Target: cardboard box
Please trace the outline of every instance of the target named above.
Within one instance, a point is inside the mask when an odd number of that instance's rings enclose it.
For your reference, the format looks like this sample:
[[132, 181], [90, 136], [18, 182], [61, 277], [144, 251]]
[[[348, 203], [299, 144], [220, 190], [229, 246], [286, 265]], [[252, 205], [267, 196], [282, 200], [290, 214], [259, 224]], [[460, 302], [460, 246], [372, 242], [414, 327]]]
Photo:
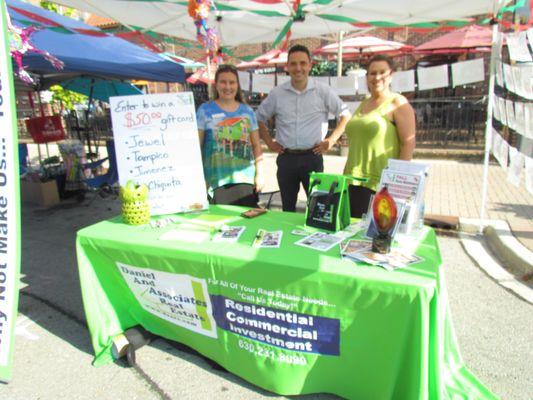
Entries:
[[58, 204], [60, 203], [58, 188], [55, 180], [44, 182], [34, 182], [23, 180], [21, 180], [21, 199], [23, 203], [35, 204], [40, 206], [47, 207]]

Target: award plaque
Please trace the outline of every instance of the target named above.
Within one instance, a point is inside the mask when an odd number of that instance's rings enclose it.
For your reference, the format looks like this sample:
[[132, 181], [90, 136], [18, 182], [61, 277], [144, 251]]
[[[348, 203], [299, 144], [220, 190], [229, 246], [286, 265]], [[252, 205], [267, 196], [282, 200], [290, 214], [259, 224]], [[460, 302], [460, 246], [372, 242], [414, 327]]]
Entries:
[[372, 251], [377, 253], [384, 254], [388, 253], [390, 250], [392, 239], [392, 233], [396, 224], [398, 212], [396, 204], [393, 198], [388, 191], [387, 186], [385, 186], [375, 195], [372, 205], [372, 212], [378, 234], [373, 238], [372, 245]]

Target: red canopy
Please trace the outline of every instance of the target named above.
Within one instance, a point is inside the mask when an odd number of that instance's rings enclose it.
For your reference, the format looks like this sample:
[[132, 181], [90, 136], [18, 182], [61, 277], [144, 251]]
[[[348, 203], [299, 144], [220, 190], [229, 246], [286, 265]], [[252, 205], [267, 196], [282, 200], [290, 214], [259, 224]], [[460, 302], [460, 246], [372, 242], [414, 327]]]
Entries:
[[[342, 41], [342, 55], [343, 59], [347, 59], [376, 54], [398, 54], [411, 51], [413, 46], [404, 44], [399, 42], [390, 41], [371, 36], [356, 36], [358, 37], [349, 38]], [[333, 57], [337, 55], [339, 47], [339, 43], [334, 43], [320, 48], [312, 52], [316, 55], [320, 55], [328, 57]]]
[[492, 31], [490, 26], [485, 26], [471, 25], [451, 32], [429, 41], [415, 48], [415, 52], [419, 54], [450, 53], [479, 52], [490, 52], [492, 43]]
[[257, 57], [252, 60], [248, 62], [243, 62], [237, 65], [237, 68], [241, 69], [256, 68], [260, 68], [271, 67], [281, 65], [285, 65], [287, 62], [287, 52], [277, 49], [273, 49], [262, 55]]
[[201, 68], [199, 69], [186, 79], [187, 82], [191, 84], [203, 83], [205, 84], [214, 83], [215, 79], [215, 74], [217, 69], [217, 65], [212, 65], [209, 77], [208, 74], [207, 68]]

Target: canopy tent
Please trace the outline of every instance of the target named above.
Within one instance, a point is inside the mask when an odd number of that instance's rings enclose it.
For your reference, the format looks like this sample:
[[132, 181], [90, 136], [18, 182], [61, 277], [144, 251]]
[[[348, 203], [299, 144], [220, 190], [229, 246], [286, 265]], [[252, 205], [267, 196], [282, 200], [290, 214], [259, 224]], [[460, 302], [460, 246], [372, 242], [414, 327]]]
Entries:
[[474, 52], [490, 52], [492, 44], [492, 31], [490, 27], [471, 25], [443, 35], [420, 45], [415, 48], [415, 52], [419, 54], [448, 54]]
[[31, 42], [39, 49], [48, 52], [65, 63], [63, 70], [56, 70], [42, 55], [28, 53], [24, 56], [23, 63], [29, 71], [41, 76], [40, 85], [42, 89], [51, 85], [79, 75], [87, 75], [119, 79], [144, 79], [152, 81], [179, 82], [184, 82], [184, 70], [182, 66], [124, 40], [107, 34], [97, 29], [78, 21], [54, 13], [18, 0], [7, 0], [7, 8], [13, 24], [23, 28], [31, 25], [42, 28], [31, 35]]
[[[352, 59], [363, 56], [375, 54], [391, 54], [389, 55], [399, 54], [412, 51], [414, 46], [408, 45], [398, 42], [390, 41], [371, 36], [356, 36], [358, 37], [349, 38], [341, 41], [342, 53], [342, 59]], [[312, 52], [316, 55], [324, 56], [328, 58], [335, 58], [339, 51], [339, 43], [333, 43], [320, 48]]]
[[[235, 46], [239, 44], [269, 42], [275, 45], [282, 40], [290, 28], [291, 38], [312, 37], [344, 31], [354, 31], [366, 28], [371, 24], [378, 26], [417, 26], [438, 27], [446, 25], [446, 21], [454, 20], [453, 26], [461, 26], [467, 24], [465, 18], [477, 15], [488, 15], [492, 10], [493, 0], [434, 0], [430, 2], [423, 0], [375, 0], [371, 2], [364, 0], [303, 0], [296, 2], [281, 0], [215, 0], [216, 10], [211, 10], [208, 23], [217, 29], [223, 46]], [[115, 20], [134, 30], [146, 30], [196, 41], [196, 28], [187, 10], [188, 1], [166, 2], [145, 0], [53, 0], [57, 3], [72, 7]]]
[[243, 62], [237, 65], [237, 68], [242, 69], [262, 68], [279, 66], [280, 65], [286, 65], [287, 61], [288, 55], [287, 51], [283, 51], [278, 49], [273, 49], [264, 54], [257, 57], [252, 60], [247, 62]]

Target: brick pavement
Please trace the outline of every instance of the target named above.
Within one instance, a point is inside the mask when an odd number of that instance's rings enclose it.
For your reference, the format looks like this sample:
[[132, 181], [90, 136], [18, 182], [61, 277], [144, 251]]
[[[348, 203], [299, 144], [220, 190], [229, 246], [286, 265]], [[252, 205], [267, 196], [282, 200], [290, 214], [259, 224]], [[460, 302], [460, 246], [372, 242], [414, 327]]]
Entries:
[[[482, 163], [459, 162], [444, 160], [430, 160], [431, 168], [426, 190], [426, 213], [471, 218], [479, 218], [483, 175], [483, 167]], [[507, 221], [515, 237], [529, 249], [533, 251], [533, 197], [525, 188], [523, 179], [520, 187], [515, 187], [507, 181], [505, 172], [498, 164], [490, 164], [485, 217], [489, 219], [498, 219]]]
[[[454, 216], [468, 218], [479, 218], [481, 200], [483, 165], [479, 162], [464, 162], [436, 159], [428, 160], [416, 159], [416, 161], [429, 163], [431, 167], [426, 185], [426, 214], [432, 214]], [[523, 177], [520, 188], [515, 187], [507, 181], [506, 174], [498, 164], [491, 163], [489, 167], [489, 181], [486, 212], [485, 217], [489, 219], [498, 219], [507, 221], [513, 233], [518, 240], [529, 249], [533, 251], [533, 196], [525, 189]], [[275, 154], [265, 153], [267, 185], [266, 190], [273, 190], [277, 189], [276, 177]], [[327, 155], [325, 159], [325, 171], [332, 173], [342, 173], [346, 157]], [[299, 204], [304, 207], [305, 195], [302, 189], [299, 195]]]

